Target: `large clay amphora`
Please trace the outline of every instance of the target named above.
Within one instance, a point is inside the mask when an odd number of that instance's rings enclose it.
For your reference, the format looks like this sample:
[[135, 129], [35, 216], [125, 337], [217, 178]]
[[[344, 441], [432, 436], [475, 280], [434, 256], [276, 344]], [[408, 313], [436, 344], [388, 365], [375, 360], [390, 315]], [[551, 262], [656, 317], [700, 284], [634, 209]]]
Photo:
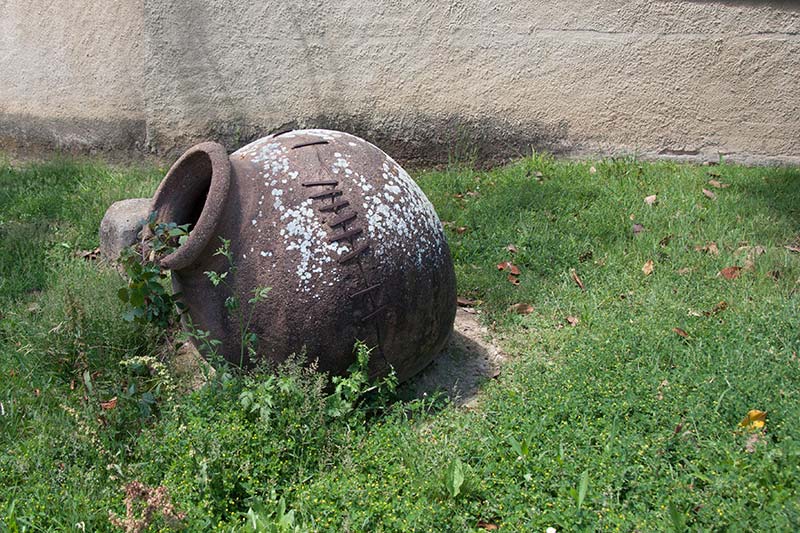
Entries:
[[[228, 156], [222, 145], [208, 142], [192, 147], [171, 168], [154, 195], [153, 206], [159, 221], [192, 225], [188, 239], [160, 263], [172, 271], [174, 290], [180, 293], [194, 327], [221, 341], [219, 353], [234, 364], [252, 364], [247, 353], [242, 361], [242, 328], [238, 316], [250, 318], [249, 330], [257, 336], [257, 356], [279, 363], [295, 352], [318, 362], [320, 371], [343, 374], [354, 360], [354, 344], [358, 339], [373, 349], [369, 369], [373, 376], [385, 374], [391, 365], [401, 381], [420, 371], [442, 349], [452, 329], [456, 305], [454, 269], [441, 222], [423, 192], [397, 163], [377, 147], [353, 135], [329, 130], [298, 130], [261, 138]], [[228, 239], [235, 270], [221, 285], [214, 287], [206, 273], [231, 271], [228, 259], [215, 253], [222, 243], [221, 238]], [[266, 299], [254, 304], [247, 303], [257, 287], [271, 287]], [[231, 295], [239, 300], [240, 313], [226, 309], [225, 302]]]

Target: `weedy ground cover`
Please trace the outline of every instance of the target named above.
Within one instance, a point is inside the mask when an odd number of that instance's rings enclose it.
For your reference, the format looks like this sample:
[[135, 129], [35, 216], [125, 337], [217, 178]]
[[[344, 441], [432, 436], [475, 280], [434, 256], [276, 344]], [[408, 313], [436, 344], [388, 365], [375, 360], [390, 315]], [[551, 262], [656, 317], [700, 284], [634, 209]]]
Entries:
[[619, 159], [575, 163], [537, 155], [488, 172], [456, 166], [415, 176], [445, 222], [457, 272], [460, 296], [477, 308], [513, 358], [498, 379], [485, 383], [478, 405], [459, 409], [433, 398], [389, 402], [387, 394], [371, 391], [357, 370], [335, 396], [296, 360], [277, 370], [244, 375], [223, 371], [206, 389], [183, 396], [161, 358], [170, 348], [163, 330], [123, 320], [119, 275], [75, 253], [97, 246], [96, 229], [106, 207], [115, 199], [151, 195], [163, 171], [62, 160], [16, 167], [0, 164], [0, 502], [0, 530], [121, 530], [150, 512], [151, 530], [182, 524], [191, 530], [258, 531], [419, 531], [668, 530], [794, 530], [800, 525], [800, 174], [797, 168], [748, 168], [725, 164], [709, 167]]

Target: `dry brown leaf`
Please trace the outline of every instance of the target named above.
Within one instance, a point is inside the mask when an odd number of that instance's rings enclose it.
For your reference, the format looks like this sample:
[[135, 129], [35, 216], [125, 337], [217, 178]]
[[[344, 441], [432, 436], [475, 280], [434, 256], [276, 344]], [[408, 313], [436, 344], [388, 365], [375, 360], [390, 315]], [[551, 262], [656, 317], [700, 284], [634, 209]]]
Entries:
[[457, 297], [457, 305], [461, 307], [470, 307], [475, 305], [476, 301], [468, 298], [462, 297]]
[[669, 382], [665, 379], [660, 383], [657, 389], [657, 399], [662, 401], [664, 397], [662, 389], [669, 386]]
[[654, 267], [654, 263], [652, 260], [648, 260], [644, 265], [642, 268], [642, 272], [647, 276], [648, 276], [653, 273]]
[[566, 319], [567, 323], [572, 326], [576, 326], [580, 323], [580, 319], [576, 317], [572, 316], [567, 316]]
[[721, 301], [715, 305], [710, 311], [704, 311], [703, 314], [705, 316], [711, 316], [723, 311], [725, 311], [728, 307], [728, 303], [725, 301]]
[[507, 251], [513, 254], [515, 254], [517, 253], [517, 249], [515, 245], [513, 244], [509, 244], [506, 248]]
[[89, 261], [98, 260], [100, 253], [100, 248], [96, 248], [92, 250], [80, 250], [75, 252], [75, 256]]
[[112, 410], [116, 408], [118, 399], [116, 398], [118, 397], [113, 397], [112, 399], [106, 402], [101, 402], [100, 405], [103, 410]]
[[673, 332], [680, 336], [684, 338], [688, 338], [690, 336], [689, 335], [686, 331], [681, 328], [676, 328], [671, 329]]
[[791, 252], [798, 253], [800, 253], [800, 246], [796, 246], [788, 245], [784, 248]]
[[721, 189], [726, 188], [730, 186], [729, 184], [722, 183], [716, 179], [712, 179], [708, 181], [709, 185], [713, 186], [713, 187]]
[[657, 195], [651, 195], [644, 198], [644, 202], [648, 205], [652, 205], [651, 206], [655, 204], [657, 200]]
[[465, 226], [461, 226], [455, 229], [456, 233], [460, 235], [465, 233], [466, 232], [468, 228]]
[[731, 266], [723, 269], [718, 274], [729, 280], [733, 280], [737, 278], [741, 275], [742, 267], [736, 266]]
[[507, 278], [508, 281], [514, 285], [518, 285], [520, 284], [520, 280], [515, 275], [511, 274], [509, 274]]
[[632, 231], [634, 235], [638, 235], [640, 233], [645, 230], [644, 226], [640, 224], [637, 223], [632, 226]]
[[521, 274], [520, 269], [515, 265], [509, 261], [505, 261], [497, 265], [498, 270], [502, 271], [506, 270], [512, 275], [517, 276]]
[[713, 192], [709, 190], [704, 188], [705, 189], [702, 189], [703, 194], [708, 198], [712, 200], [715, 200], [716, 198], [716, 194]]
[[456, 194], [454, 194], [453, 197], [457, 199], [463, 199], [464, 197], [464, 195], [460, 193]]
[[578, 275], [576, 271], [574, 269], [570, 271], [571, 277], [581, 290], [585, 290], [585, 288], [584, 284], [581, 279]]
[[478, 528], [483, 529], [489, 531], [494, 531], [498, 529], [498, 526], [492, 523], [488, 523], [483, 521], [478, 521], [477, 526]]
[[508, 311], [516, 314], [525, 315], [533, 313], [534, 309], [530, 304], [522, 303], [517, 303], [509, 306]]
[[713, 242], [709, 242], [704, 246], [695, 246], [694, 249], [695, 251], [708, 253], [710, 255], [717, 256], [719, 255], [719, 251], [718, 247], [716, 243], [712, 241]]

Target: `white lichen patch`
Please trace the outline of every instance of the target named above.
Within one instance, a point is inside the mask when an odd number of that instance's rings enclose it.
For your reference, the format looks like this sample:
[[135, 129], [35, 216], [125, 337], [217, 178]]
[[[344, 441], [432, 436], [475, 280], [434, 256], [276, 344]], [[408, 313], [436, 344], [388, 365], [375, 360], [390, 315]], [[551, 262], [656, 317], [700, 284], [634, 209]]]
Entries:
[[[420, 269], [430, 262], [436, 265], [444, 258], [445, 243], [442, 225], [424, 194], [404, 170], [387, 155], [381, 168], [362, 168], [362, 161], [375, 159], [360, 157], [361, 150], [379, 150], [374, 146], [348, 134], [326, 130], [299, 130], [253, 142], [239, 150], [236, 155], [251, 161], [257, 173], [253, 186], [263, 183], [263, 189], [253, 193], [258, 195], [257, 215], [253, 212], [243, 215], [251, 219], [254, 235], [259, 234], [256, 248], [250, 250], [250, 260], [264, 262], [274, 268], [284, 268], [296, 275], [298, 291], [312, 292], [326, 286], [334, 286], [342, 269], [350, 268], [338, 264], [338, 258], [352, 250], [347, 242], [328, 242], [329, 235], [337, 232], [322, 222], [331, 217], [318, 211], [320, 200], [311, 200], [304, 197], [307, 192], [298, 181], [329, 176], [339, 181], [338, 188], [351, 203], [350, 209], [356, 212], [356, 222], [365, 232], [354, 241], [356, 245], [365, 242], [369, 243], [369, 253], [380, 261], [382, 257], [410, 257]], [[300, 176], [300, 171], [290, 163], [291, 146], [313, 139], [326, 140], [336, 148], [316, 147], [324, 166], [318, 174]], [[259, 225], [265, 214], [272, 224], [264, 225], [264, 233]]]
[[363, 216], [366, 221], [366, 229], [373, 244], [374, 254], [379, 257], [392, 251], [401, 250], [403, 254], [413, 258], [418, 267], [422, 267], [426, 261], [432, 261], [437, 264], [444, 258], [443, 254], [445, 242], [444, 230], [432, 206], [422, 191], [404, 170], [388, 156], [380, 171], [380, 179], [376, 176], [369, 180], [357, 174], [352, 183], [363, 192]]
[[295, 208], [288, 208], [281, 214], [280, 219], [283, 224], [280, 234], [286, 252], [293, 252], [297, 258], [295, 271], [300, 281], [299, 289], [309, 293], [315, 286], [312, 280], [320, 277], [324, 269], [335, 277], [337, 269], [333, 260], [350, 251], [348, 243], [331, 243], [327, 242], [328, 233], [322, 224], [317, 213], [312, 207], [312, 200], [305, 200]]

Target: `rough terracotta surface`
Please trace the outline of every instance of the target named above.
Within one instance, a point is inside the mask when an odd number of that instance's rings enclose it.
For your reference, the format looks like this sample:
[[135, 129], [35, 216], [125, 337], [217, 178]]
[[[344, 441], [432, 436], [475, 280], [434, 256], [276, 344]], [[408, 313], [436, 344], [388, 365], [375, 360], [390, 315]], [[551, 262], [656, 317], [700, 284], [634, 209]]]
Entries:
[[[220, 145], [205, 142], [191, 149], [174, 164], [154, 196], [153, 205], [160, 220], [194, 225], [188, 240], [160, 262], [171, 270], [175, 291], [181, 293], [194, 325], [222, 341], [221, 352], [230, 362], [241, 362], [241, 321], [224, 307], [226, 299], [232, 295], [239, 299], [245, 316], [253, 315], [249, 327], [258, 337], [258, 355], [279, 362], [293, 353], [304, 352], [309, 359], [318, 359], [320, 370], [342, 374], [354, 360], [353, 345], [357, 339], [374, 348], [370, 369], [374, 375], [385, 373], [391, 364], [402, 381], [424, 368], [443, 347], [451, 331], [455, 312], [455, 274], [442, 226], [428, 199], [403, 169], [381, 150], [357, 137], [331, 130], [298, 130], [258, 140], [228, 156]], [[235, 273], [223, 256], [215, 255], [222, 238], [229, 239]], [[257, 287], [272, 288], [265, 302], [247, 303]], [[205, 272], [230, 273], [223, 286], [213, 287]]]
[[199, 140], [220, 139], [235, 147], [283, 127], [331, 127], [356, 132], [396, 156], [441, 160], [477, 145], [481, 156], [514, 155], [538, 148], [567, 154], [618, 153], [716, 160], [721, 151], [732, 161], [761, 162], [800, 162], [800, 91], [796, 90], [800, 69], [800, 3], [787, 1], [709, 0], [581, 0], [400, 2], [383, 0], [368, 2], [244, 2], [240, 0], [145, 2], [123, 0], [110, 7], [76, 9], [70, 2], [0, 2], [0, 137], [7, 142], [40, 142], [68, 146], [129, 146], [139, 142], [161, 152], [180, 153]]

